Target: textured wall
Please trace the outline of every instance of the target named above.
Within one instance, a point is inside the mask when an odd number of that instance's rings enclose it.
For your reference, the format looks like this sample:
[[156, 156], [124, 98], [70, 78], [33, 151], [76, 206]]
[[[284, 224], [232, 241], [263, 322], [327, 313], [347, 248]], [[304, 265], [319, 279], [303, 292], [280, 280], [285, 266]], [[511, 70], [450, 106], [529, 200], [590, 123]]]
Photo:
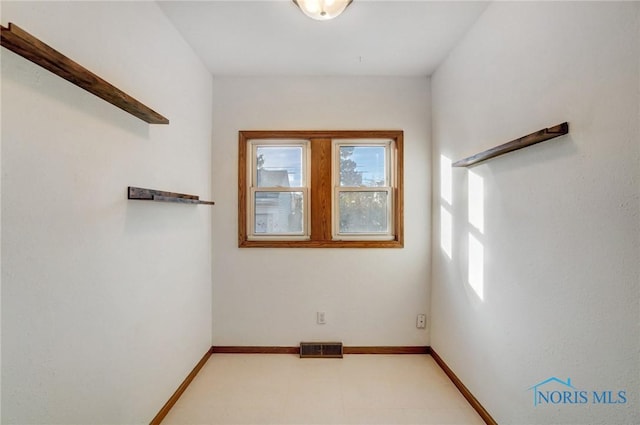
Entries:
[[[432, 345], [500, 424], [543, 423], [640, 423], [639, 363], [640, 171], [640, 56], [639, 3], [587, 2], [494, 2], [432, 77], [433, 107], [434, 221], [432, 299]], [[570, 122], [570, 135], [499, 157], [470, 169], [440, 168], [441, 156], [456, 160], [562, 121]], [[548, 390], [588, 391], [588, 403], [534, 405], [530, 387], [553, 376], [565, 381], [570, 377], [575, 390], [556, 382], [542, 388]], [[627, 404], [593, 403], [592, 391], [627, 391]], [[451, 197], [442, 188], [449, 172], [451, 179]], [[480, 211], [483, 215], [482, 225], [472, 224]]]
[[170, 119], [170, 126], [151, 126], [3, 48], [2, 58], [2, 423], [84, 423], [132, 424], [149, 422], [211, 345], [211, 207], [138, 202], [125, 199], [128, 184], [210, 196], [211, 76], [153, 2], [2, 2], [2, 25], [12, 21]]
[[[214, 78], [214, 167], [214, 192], [219, 203], [214, 214], [214, 305], [213, 324], [215, 345], [296, 345], [302, 340], [342, 340], [347, 345], [427, 345], [428, 331], [415, 329], [416, 314], [427, 312], [428, 304], [430, 196], [429, 81], [425, 78], [300, 78]], [[405, 247], [400, 249], [238, 249], [237, 244], [237, 163], [238, 130], [262, 130], [267, 129], [404, 129], [405, 167]], [[316, 311], [326, 311], [326, 325], [316, 325]]]

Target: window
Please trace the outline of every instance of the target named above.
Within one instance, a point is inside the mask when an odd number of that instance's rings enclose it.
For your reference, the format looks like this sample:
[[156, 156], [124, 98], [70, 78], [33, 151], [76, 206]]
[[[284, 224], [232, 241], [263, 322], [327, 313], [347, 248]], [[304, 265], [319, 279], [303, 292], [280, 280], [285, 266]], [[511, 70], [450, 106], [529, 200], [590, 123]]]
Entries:
[[402, 131], [240, 131], [239, 139], [239, 247], [403, 247]]
[[308, 141], [268, 140], [249, 141], [250, 154], [249, 179], [250, 194], [248, 208], [248, 224], [250, 238], [260, 240], [309, 240], [308, 222], [309, 188], [308, 164], [309, 160]]
[[334, 197], [333, 220], [333, 240], [391, 240], [395, 238], [392, 226], [393, 211], [392, 180], [393, 175], [390, 158], [391, 148], [391, 141], [367, 140], [359, 140], [354, 140], [333, 142], [334, 160], [332, 165], [333, 173], [333, 192]]

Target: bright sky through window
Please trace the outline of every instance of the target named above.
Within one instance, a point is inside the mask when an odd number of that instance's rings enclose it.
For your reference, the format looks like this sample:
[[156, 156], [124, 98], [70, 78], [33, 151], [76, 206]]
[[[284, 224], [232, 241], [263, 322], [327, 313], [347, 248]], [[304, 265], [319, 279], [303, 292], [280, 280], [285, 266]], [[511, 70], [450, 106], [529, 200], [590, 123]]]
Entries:
[[362, 177], [362, 185], [367, 186], [384, 186], [386, 165], [385, 162], [385, 148], [381, 146], [355, 146], [351, 155], [351, 159], [356, 163], [356, 172], [360, 173]]
[[274, 146], [261, 146], [257, 148], [257, 157], [263, 162], [257, 165], [262, 169], [272, 171], [277, 171], [286, 170], [288, 175], [289, 183], [290, 187], [300, 187], [302, 179], [302, 148], [298, 147]]

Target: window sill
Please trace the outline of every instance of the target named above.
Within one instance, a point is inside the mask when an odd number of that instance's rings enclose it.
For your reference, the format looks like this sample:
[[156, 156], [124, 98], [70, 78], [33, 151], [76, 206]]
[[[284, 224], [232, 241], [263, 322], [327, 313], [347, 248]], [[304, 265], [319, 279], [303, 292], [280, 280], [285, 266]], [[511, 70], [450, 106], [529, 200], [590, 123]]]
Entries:
[[403, 242], [397, 240], [377, 241], [334, 241], [330, 240], [326, 241], [311, 240], [301, 241], [266, 241], [244, 240], [239, 242], [239, 248], [403, 248]]

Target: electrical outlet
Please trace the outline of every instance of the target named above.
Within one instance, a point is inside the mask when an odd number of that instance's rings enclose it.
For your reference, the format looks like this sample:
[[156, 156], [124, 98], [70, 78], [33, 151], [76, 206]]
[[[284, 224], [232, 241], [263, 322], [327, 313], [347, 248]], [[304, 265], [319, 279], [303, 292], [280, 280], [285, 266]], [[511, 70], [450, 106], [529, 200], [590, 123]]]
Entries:
[[418, 314], [417, 316], [416, 323], [416, 327], [420, 329], [426, 329], [426, 315], [424, 314]]
[[317, 312], [317, 324], [324, 324], [326, 323], [325, 318], [325, 312]]

